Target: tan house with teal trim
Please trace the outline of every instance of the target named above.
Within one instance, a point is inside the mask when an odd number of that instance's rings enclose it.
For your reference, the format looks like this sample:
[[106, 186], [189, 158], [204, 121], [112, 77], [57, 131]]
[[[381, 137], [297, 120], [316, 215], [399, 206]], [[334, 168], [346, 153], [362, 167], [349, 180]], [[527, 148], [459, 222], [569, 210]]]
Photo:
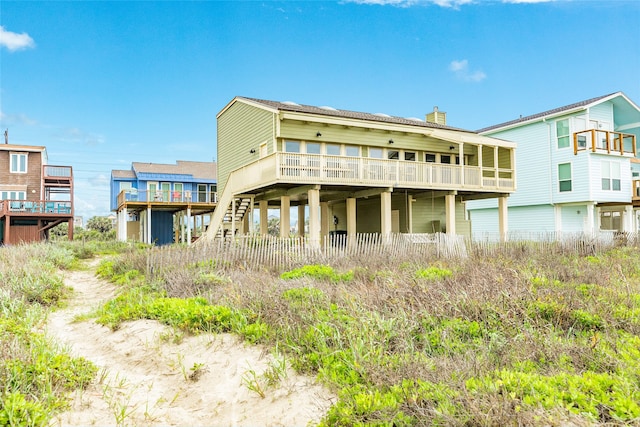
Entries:
[[471, 236], [471, 225], [465, 214], [465, 201], [474, 199], [497, 198], [500, 206], [499, 227], [506, 234], [507, 196], [516, 189], [514, 143], [447, 126], [444, 113], [434, 110], [424, 120], [358, 112], [241, 97], [236, 97], [217, 114], [218, 206], [206, 234], [207, 238], [251, 231], [253, 208], [260, 208], [260, 233], [266, 234], [268, 209], [280, 209], [281, 236], [290, 236], [291, 208], [297, 206], [298, 224], [308, 221], [308, 236], [312, 242], [332, 233], [352, 235], [359, 233], [445, 233]]

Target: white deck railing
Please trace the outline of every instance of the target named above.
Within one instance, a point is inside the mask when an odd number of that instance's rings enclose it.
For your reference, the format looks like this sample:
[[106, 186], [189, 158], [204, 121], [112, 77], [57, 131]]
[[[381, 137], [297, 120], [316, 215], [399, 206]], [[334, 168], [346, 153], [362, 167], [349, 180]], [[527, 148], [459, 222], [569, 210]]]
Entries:
[[512, 169], [498, 169], [490, 167], [481, 168], [477, 166], [461, 165], [353, 157], [290, 153], [275, 153], [247, 165], [235, 171], [244, 179], [238, 191], [246, 191], [268, 183], [282, 182], [363, 186], [390, 186], [427, 189], [432, 188], [455, 190], [460, 189], [468, 189], [498, 191], [515, 191], [514, 173]]

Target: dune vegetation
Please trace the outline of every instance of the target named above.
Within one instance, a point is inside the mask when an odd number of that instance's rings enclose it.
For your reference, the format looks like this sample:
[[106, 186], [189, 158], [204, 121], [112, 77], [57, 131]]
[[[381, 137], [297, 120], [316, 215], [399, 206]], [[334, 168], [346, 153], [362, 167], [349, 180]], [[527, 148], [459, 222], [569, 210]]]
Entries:
[[[428, 425], [469, 426], [640, 425], [640, 254], [635, 247], [616, 247], [588, 256], [551, 250], [529, 250], [536, 245], [521, 245], [515, 250], [455, 259], [440, 258], [405, 261], [387, 258], [337, 261], [321, 265], [307, 265], [285, 271], [257, 266], [250, 268], [209, 260], [177, 265], [148, 265], [150, 248], [122, 246], [118, 254], [104, 255], [97, 274], [117, 284], [121, 292], [93, 314], [95, 320], [116, 330], [125, 321], [151, 318], [187, 333], [230, 332], [282, 354], [282, 363], [315, 378], [338, 396], [320, 425]], [[70, 358], [35, 332], [49, 308], [64, 301], [66, 291], [55, 278], [57, 268], [73, 268], [75, 258], [97, 252], [66, 244], [1, 249], [0, 388], [2, 398], [0, 425], [26, 425], [11, 420], [24, 419], [38, 426], [44, 414], [64, 407], [64, 393], [91, 380], [96, 371], [88, 361]], [[265, 398], [283, 370], [277, 368], [245, 380], [243, 385]]]

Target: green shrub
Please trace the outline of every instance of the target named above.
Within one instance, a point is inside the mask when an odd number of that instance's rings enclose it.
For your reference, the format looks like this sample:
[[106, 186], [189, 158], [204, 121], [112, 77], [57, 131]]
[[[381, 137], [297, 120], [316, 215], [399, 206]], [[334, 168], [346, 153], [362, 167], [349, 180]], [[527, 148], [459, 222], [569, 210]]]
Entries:
[[12, 427], [16, 426], [33, 427], [47, 426], [50, 416], [48, 409], [43, 406], [40, 402], [26, 399], [25, 395], [19, 392], [6, 392], [0, 396], [0, 427]]
[[415, 274], [416, 278], [423, 279], [430, 281], [442, 280], [443, 279], [449, 277], [453, 274], [451, 270], [439, 268], [439, 267], [432, 266], [427, 268], [417, 270]]
[[354, 274], [352, 270], [341, 274], [335, 272], [333, 268], [327, 265], [307, 265], [287, 272], [282, 273], [280, 277], [286, 280], [297, 279], [305, 277], [321, 280], [328, 280], [334, 282], [345, 282], [353, 280]]

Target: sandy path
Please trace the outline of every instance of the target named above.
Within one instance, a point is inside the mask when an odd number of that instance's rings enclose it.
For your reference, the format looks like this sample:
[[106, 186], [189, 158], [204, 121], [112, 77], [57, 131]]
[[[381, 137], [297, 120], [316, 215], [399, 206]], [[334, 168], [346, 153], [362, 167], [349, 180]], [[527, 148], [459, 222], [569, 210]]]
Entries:
[[[65, 283], [76, 291], [68, 307], [50, 314], [47, 333], [58, 341], [68, 346], [72, 354], [84, 357], [94, 362], [100, 369], [96, 379], [88, 388], [75, 394], [71, 410], [58, 416], [52, 426], [118, 426], [123, 425], [146, 426], [302, 426], [318, 422], [331, 403], [331, 395], [308, 378], [297, 375], [289, 368], [278, 385], [269, 387], [262, 375], [269, 366], [274, 366], [272, 357], [264, 353], [260, 347], [245, 345], [229, 334], [190, 336], [173, 341], [181, 334], [154, 321], [145, 320], [125, 323], [117, 332], [96, 324], [93, 320], [74, 322], [74, 317], [90, 311], [104, 301], [115, 296], [115, 289], [111, 284], [95, 278], [93, 270], [66, 272]], [[246, 379], [256, 379], [263, 384], [265, 397], [261, 396], [246, 385]], [[198, 368], [199, 377], [195, 381], [189, 378], [194, 368]]]

